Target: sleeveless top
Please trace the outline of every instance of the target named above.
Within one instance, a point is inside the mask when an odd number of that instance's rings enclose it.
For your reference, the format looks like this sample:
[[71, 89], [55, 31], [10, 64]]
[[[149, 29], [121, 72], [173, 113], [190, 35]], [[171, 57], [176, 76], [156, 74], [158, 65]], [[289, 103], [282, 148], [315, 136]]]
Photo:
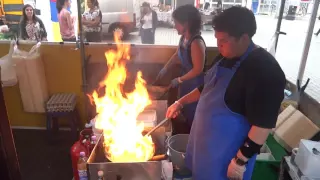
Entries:
[[[65, 17], [66, 13], [70, 13], [69, 11], [64, 8], [63, 8], [58, 15], [58, 17], [60, 28], [60, 33], [62, 38], [64, 39], [68, 39], [75, 38], [75, 30], [73, 25], [71, 28], [69, 28], [66, 16]], [[71, 21], [73, 21], [72, 19]], [[73, 22], [72, 24], [74, 24]]]

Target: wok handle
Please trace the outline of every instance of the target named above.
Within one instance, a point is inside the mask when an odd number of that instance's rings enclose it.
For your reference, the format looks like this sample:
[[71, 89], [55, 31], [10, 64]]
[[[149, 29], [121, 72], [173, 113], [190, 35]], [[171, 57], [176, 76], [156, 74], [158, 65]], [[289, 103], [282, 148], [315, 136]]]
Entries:
[[157, 129], [161, 126], [167, 121], [168, 121], [168, 118], [165, 118], [165, 119], [161, 121], [158, 125], [151, 129], [145, 136], [148, 136]]
[[166, 160], [167, 159], [167, 155], [165, 154], [160, 154], [162, 155], [157, 155], [152, 157], [150, 160], [151, 161], [159, 161]]

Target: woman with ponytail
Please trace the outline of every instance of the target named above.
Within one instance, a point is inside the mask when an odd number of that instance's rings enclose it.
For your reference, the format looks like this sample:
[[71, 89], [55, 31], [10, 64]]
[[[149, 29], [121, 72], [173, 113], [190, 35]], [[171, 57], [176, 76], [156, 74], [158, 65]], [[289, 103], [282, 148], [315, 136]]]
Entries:
[[60, 31], [62, 38], [63, 41], [69, 41], [73, 42], [76, 41], [75, 30], [74, 24], [75, 22], [75, 18], [72, 18], [70, 12], [66, 9], [70, 8], [71, 4], [71, 0], [57, 0], [56, 5], [56, 6], [58, 13], [58, 18], [60, 27]]

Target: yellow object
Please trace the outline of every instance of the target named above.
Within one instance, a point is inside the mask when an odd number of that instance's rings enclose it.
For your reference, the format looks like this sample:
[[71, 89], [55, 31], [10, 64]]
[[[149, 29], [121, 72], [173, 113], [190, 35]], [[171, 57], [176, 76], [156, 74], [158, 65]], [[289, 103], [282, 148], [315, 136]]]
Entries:
[[5, 16], [6, 14], [9, 15], [22, 15], [22, 9], [19, 11], [7, 11], [7, 13], [4, 9], [5, 6], [12, 5], [24, 5], [24, 4], [23, 0], [0, 0], [1, 2], [1, 10]]
[[3, 16], [4, 16], [3, 2], [3, 0], [0, 0], [0, 17]]
[[53, 42], [62, 42], [62, 38], [60, 33], [60, 29], [59, 22], [52, 22], [53, 37]]

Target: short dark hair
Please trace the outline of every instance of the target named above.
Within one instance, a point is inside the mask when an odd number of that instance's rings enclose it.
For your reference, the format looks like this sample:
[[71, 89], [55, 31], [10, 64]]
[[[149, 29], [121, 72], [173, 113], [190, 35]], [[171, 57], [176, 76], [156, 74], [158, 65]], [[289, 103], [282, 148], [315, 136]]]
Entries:
[[197, 9], [192, 5], [188, 5], [190, 4], [181, 6], [174, 10], [173, 14], [172, 12], [172, 17], [177, 21], [180, 23], [188, 23], [189, 29], [188, 29], [191, 34], [199, 33], [201, 29], [202, 23], [201, 16], [199, 10]]
[[255, 17], [252, 11], [244, 7], [238, 6], [234, 6], [230, 8], [225, 10], [221, 13], [214, 17], [212, 21], [212, 25], [215, 31], [219, 32], [223, 32], [227, 33], [231, 36], [238, 38], [242, 36], [243, 34], [247, 34], [251, 38], [255, 35], [257, 27]]

